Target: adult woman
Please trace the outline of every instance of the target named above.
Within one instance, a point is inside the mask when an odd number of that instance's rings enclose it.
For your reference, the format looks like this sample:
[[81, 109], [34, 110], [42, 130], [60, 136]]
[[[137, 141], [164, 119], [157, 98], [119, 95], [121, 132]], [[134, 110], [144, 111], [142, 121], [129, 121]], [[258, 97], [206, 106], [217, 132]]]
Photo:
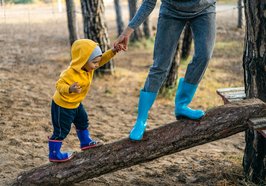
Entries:
[[[180, 79], [175, 99], [175, 112], [176, 118], [185, 117], [192, 119], [199, 119], [204, 116], [205, 113], [201, 110], [193, 110], [188, 107], [188, 105], [192, 100], [199, 83], [206, 69], [213, 50], [215, 39], [215, 34], [216, 0], [162, 0], [159, 15], [154, 50], [154, 62], [151, 67], [143, 89], [140, 92], [137, 120], [134, 127], [130, 133], [130, 139], [135, 140], [141, 140], [147, 124], [148, 113], [156, 97], [157, 93], [168, 74], [175, 51], [177, 46], [178, 40], [183, 29], [187, 22], [189, 22], [193, 33], [195, 50], [193, 58], [189, 65], [188, 65], [185, 77]], [[116, 47], [119, 43], [125, 51], [127, 49], [128, 39], [135, 29], [144, 21], [154, 8], [156, 4], [156, 0], [144, 0], [138, 11], [134, 17], [130, 22], [128, 26], [115, 42]]]

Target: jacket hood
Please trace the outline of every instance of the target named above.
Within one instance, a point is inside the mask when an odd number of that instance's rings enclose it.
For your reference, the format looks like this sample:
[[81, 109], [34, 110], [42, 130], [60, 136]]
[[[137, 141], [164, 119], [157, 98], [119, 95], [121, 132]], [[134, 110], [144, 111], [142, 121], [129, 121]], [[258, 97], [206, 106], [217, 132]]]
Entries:
[[85, 65], [93, 51], [96, 48], [97, 44], [97, 43], [89, 39], [78, 39], [80, 40], [76, 40], [72, 45], [71, 52], [72, 59], [71, 62], [70, 67], [77, 71], [80, 71], [83, 66]]

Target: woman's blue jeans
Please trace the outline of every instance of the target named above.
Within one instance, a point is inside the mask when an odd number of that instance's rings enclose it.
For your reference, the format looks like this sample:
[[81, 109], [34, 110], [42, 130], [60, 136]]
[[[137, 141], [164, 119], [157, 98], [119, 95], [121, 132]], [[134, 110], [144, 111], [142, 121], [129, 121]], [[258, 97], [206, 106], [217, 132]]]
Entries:
[[144, 91], [149, 92], [157, 92], [160, 88], [165, 80], [169, 72], [171, 65], [172, 60], [174, 56], [181, 33], [183, 29], [187, 22], [189, 22], [192, 30], [194, 42], [194, 55], [192, 61], [188, 65], [185, 76], [185, 82], [193, 84], [198, 84], [202, 78], [208, 65], [208, 63], [212, 55], [213, 50], [215, 41], [216, 29], [216, 13], [208, 13], [189, 19], [181, 19], [175, 18], [169, 15], [160, 14], [158, 19], [156, 39], [155, 38], [154, 54], [153, 58], [154, 62], [150, 69], [149, 73], [144, 86]]

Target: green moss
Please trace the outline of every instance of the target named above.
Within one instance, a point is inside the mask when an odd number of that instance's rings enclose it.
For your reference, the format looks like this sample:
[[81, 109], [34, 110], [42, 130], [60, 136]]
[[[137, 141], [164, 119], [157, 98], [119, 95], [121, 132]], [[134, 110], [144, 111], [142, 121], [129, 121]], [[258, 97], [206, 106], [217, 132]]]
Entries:
[[237, 0], [219, 0], [218, 3], [221, 4], [237, 4]]
[[158, 97], [160, 98], [164, 98], [169, 100], [173, 100], [175, 96], [176, 91], [176, 87], [170, 88], [168, 88], [162, 87], [159, 92], [159, 93]]
[[32, 0], [8, 0], [4, 2], [7, 2], [5, 3], [18, 4], [29, 4], [35, 2]]
[[144, 49], [153, 50], [154, 46], [154, 43], [155, 39], [156, 38], [152, 37], [147, 39], [145, 38], [144, 38], [139, 41], [131, 42], [129, 43], [129, 47], [140, 49]]

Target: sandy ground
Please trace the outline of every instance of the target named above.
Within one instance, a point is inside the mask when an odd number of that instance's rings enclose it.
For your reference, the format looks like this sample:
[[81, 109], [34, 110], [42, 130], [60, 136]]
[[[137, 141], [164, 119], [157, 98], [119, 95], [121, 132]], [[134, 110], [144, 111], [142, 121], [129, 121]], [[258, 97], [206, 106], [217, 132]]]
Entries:
[[[1, 7], [0, 46], [0, 142], [0, 185], [8, 185], [21, 172], [48, 163], [47, 136], [51, 135], [52, 129], [50, 118], [50, 107], [51, 97], [55, 89], [55, 83], [61, 71], [68, 66], [70, 59], [66, 18], [65, 13], [58, 13], [55, 4], [47, 6], [11, 6]], [[178, 153], [102, 176], [91, 180], [87, 180], [75, 185], [240, 185], [243, 179], [242, 174], [241, 160], [243, 155], [244, 143], [244, 134], [240, 133], [231, 137], [186, 150]], [[140, 45], [140, 48], [131, 46], [127, 53], [118, 54], [115, 59], [116, 70], [113, 76], [108, 75], [95, 78], [89, 94], [83, 103], [88, 111], [90, 120], [90, 129], [92, 136], [108, 143], [126, 137], [134, 123], [136, 116], [139, 91], [143, 84], [149, 68], [152, 62], [152, 47]], [[217, 12], [217, 40], [213, 58], [195, 97], [191, 107], [206, 109], [222, 104], [220, 98], [216, 95], [215, 90], [222, 87], [243, 86], [243, 78], [241, 61], [243, 44], [244, 30], [236, 30], [236, 11], [230, 8], [226, 12]], [[148, 130], [160, 126], [175, 120], [173, 113], [174, 107], [173, 100], [158, 97], [150, 113]], [[63, 150], [69, 149], [79, 151], [79, 143], [73, 128], [64, 143]], [[108, 4], [107, 8], [109, 33], [112, 41], [115, 37], [115, 19], [111, 4]], [[180, 66], [179, 75], [183, 76], [187, 62]], [[152, 23], [156, 26], [157, 9], [152, 16]], [[79, 28], [81, 28], [81, 15], [78, 13]], [[125, 12], [124, 20], [128, 20]]]

